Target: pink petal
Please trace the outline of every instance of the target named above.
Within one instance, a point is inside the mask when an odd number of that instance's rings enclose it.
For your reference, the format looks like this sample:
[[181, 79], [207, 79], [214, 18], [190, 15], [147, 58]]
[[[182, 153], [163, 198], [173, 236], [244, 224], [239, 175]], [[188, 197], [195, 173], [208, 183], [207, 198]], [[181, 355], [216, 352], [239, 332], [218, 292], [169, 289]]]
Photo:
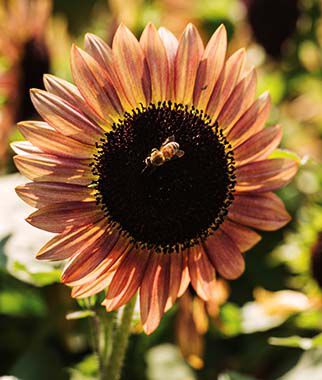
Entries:
[[218, 117], [218, 122], [221, 129], [227, 130], [234, 125], [234, 124], [240, 117], [250, 106], [254, 99], [256, 91], [256, 75], [255, 70], [251, 70], [249, 74], [243, 79], [239, 82], [226, 102], [223, 107]]
[[298, 163], [290, 159], [268, 159], [266, 160], [254, 162], [238, 167], [236, 171], [237, 181], [236, 190], [240, 192], [250, 191], [263, 192], [275, 190], [284, 186], [294, 177], [298, 169]]
[[205, 249], [211, 261], [215, 268], [224, 278], [229, 279], [235, 279], [241, 276], [244, 271], [245, 267], [244, 259], [238, 247], [234, 241], [227, 234], [220, 230], [217, 230], [213, 235], [209, 236], [205, 243]]
[[218, 79], [211, 95], [207, 107], [206, 112], [215, 122], [223, 106], [231, 94], [235, 87], [239, 79], [242, 68], [244, 64], [246, 54], [244, 49], [240, 49], [233, 54], [227, 61]]
[[226, 219], [220, 227], [220, 229], [234, 241], [242, 253], [250, 249], [255, 245], [261, 240], [261, 236], [254, 231], [240, 224], [231, 221]]
[[107, 311], [115, 310], [130, 301], [137, 291], [141, 284], [149, 257], [149, 252], [140, 252], [133, 248], [133, 251], [128, 253], [126, 257], [119, 266], [110, 285], [105, 299], [103, 303]]
[[144, 276], [140, 290], [140, 304], [141, 318], [144, 330], [149, 336], [158, 326], [163, 315], [169, 292], [169, 261], [170, 256], [166, 254], [161, 254], [153, 253], [150, 257]]
[[29, 155], [23, 155], [15, 156], [14, 159], [15, 164], [21, 174], [34, 181], [41, 182], [57, 182], [81, 185], [89, 185], [92, 181], [93, 176], [88, 161], [82, 160], [75, 160], [42, 154], [31, 154]]
[[268, 93], [263, 93], [241, 117], [229, 131], [227, 135], [227, 140], [234, 146], [239, 144], [243, 142], [247, 139], [254, 134], [258, 132], [263, 128], [266, 121], [268, 117], [270, 112], [271, 102], [270, 97]]
[[89, 106], [85, 101], [76, 86], [62, 79], [47, 73], [44, 77], [44, 84], [47, 91], [59, 97], [65, 101], [70, 104], [75, 108], [82, 111], [83, 113], [97, 124], [97, 129], [100, 130], [99, 124], [106, 121], [98, 116]]
[[257, 133], [240, 145], [234, 149], [234, 158], [238, 167], [252, 161], [256, 161], [261, 160], [266, 158], [276, 149], [280, 142], [282, 137], [282, 131], [281, 126], [277, 125], [275, 126], [269, 127], [262, 130]]
[[215, 85], [224, 66], [227, 44], [227, 33], [224, 25], [221, 25], [213, 35], [208, 43], [201, 59], [197, 74], [194, 92], [194, 104], [196, 108], [205, 109], [207, 105]]
[[62, 157], [66, 157], [83, 159], [87, 159], [91, 157], [94, 151], [94, 147], [80, 142], [69, 137], [63, 135], [51, 128], [47, 123], [36, 121], [27, 121], [19, 123], [18, 124], [19, 129], [25, 138], [42, 151], [46, 153], [56, 155]]
[[243, 195], [241, 194], [235, 195], [234, 200], [229, 210], [228, 215], [229, 218], [238, 223], [257, 229], [268, 231], [276, 230], [287, 224], [291, 219], [285, 208], [283, 203], [275, 193], [267, 192], [269, 193], [251, 194]]
[[94, 144], [103, 135], [103, 131], [80, 111], [61, 98], [45, 91], [32, 89], [31, 92], [31, 97], [33, 104], [39, 113], [48, 124], [63, 135], [68, 136], [86, 144]]
[[92, 190], [87, 187], [83, 186], [62, 183], [40, 182], [33, 182], [18, 186], [15, 190], [19, 197], [32, 207], [39, 208], [55, 203], [62, 203], [75, 201], [90, 202], [94, 202], [95, 198]]
[[71, 66], [73, 78], [79, 90], [86, 101], [99, 116], [101, 118], [107, 121], [107, 125], [111, 125], [111, 121], [116, 121], [120, 118], [124, 111], [117, 93], [106, 71], [88, 54], [74, 45], [71, 54]]
[[73, 228], [88, 224], [94, 223], [100, 220], [104, 217], [104, 213], [96, 204], [96, 202], [67, 202], [69, 203], [55, 204], [44, 207], [33, 213], [26, 219], [30, 224], [36, 227], [50, 232], [61, 233], [72, 227]]
[[187, 289], [190, 283], [190, 277], [188, 263], [188, 250], [186, 250], [182, 252], [182, 272], [180, 281], [180, 285], [178, 293], [178, 297], [181, 297]]
[[111, 251], [116, 244], [119, 238], [119, 233], [112, 231], [111, 227], [107, 226], [103, 229], [102, 229], [96, 239], [96, 241], [92, 241], [91, 244], [86, 244], [86, 248], [82, 249], [83, 250], [76, 255], [72, 259], [64, 269], [61, 279], [62, 282], [71, 284], [75, 284], [80, 281], [83, 282], [85, 277], [94, 271], [103, 261]]
[[150, 85], [145, 64], [144, 55], [143, 51], [138, 41], [128, 28], [121, 24], [115, 34], [112, 47], [113, 51], [114, 65], [116, 72], [128, 99], [130, 100], [131, 104], [139, 105], [141, 102], [145, 107], [150, 101]]
[[189, 249], [188, 259], [189, 271], [192, 285], [197, 293], [199, 297], [206, 301], [210, 300], [213, 296], [215, 289], [216, 284], [215, 271], [213, 266], [209, 260], [202, 246], [196, 246]]
[[188, 104], [188, 105], [192, 103], [193, 94], [197, 72], [200, 61], [204, 50], [201, 38], [196, 28], [191, 24], [187, 25], [179, 42], [175, 63], [175, 99], [177, 103]]
[[155, 103], [169, 99], [169, 79], [168, 60], [166, 51], [161, 39], [156, 29], [153, 24], [149, 23], [144, 30], [141, 36], [140, 43], [143, 49], [146, 58], [150, 73], [152, 94], [151, 100]]
[[42, 260], [49, 260], [53, 261], [58, 260], [63, 260], [72, 257], [86, 249], [88, 245], [92, 246], [101, 235], [101, 232], [104, 231], [104, 224], [102, 220], [96, 224], [92, 224], [80, 227], [76, 229], [69, 230], [61, 234], [57, 235], [45, 244], [36, 255], [37, 259]]
[[115, 89], [120, 98], [120, 100], [125, 111], [129, 111], [133, 108], [135, 108], [136, 104], [130, 104], [130, 103], [125, 94], [125, 92], [114, 68], [113, 55], [112, 49], [100, 38], [93, 34], [87, 33], [85, 36], [85, 51], [93, 57], [101, 67], [105, 69], [107, 74]]
[[177, 53], [178, 45], [178, 41], [176, 37], [167, 29], [163, 27], [161, 27], [158, 31], [159, 34], [164, 46], [165, 47], [168, 61], [169, 83], [169, 99], [174, 100], [174, 78], [175, 58]]
[[181, 252], [177, 253], [174, 253], [170, 254], [170, 264], [169, 287], [169, 294], [165, 308], [165, 311], [169, 310], [173, 305], [177, 299], [181, 283], [182, 274], [183, 270], [183, 257]]

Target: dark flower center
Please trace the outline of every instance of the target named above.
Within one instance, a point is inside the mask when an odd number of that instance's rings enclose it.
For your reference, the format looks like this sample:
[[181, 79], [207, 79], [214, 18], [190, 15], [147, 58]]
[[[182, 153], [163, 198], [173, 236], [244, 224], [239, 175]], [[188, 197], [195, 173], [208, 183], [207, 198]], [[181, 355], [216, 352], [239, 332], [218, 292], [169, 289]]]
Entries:
[[[152, 105], [138, 108], [118, 122], [97, 147], [97, 152], [92, 168], [96, 178], [94, 185], [97, 190], [97, 200], [106, 213], [107, 217], [136, 243], [140, 246], [150, 248], [162, 252], [170, 252], [189, 247], [203, 240], [222, 223], [232, 199], [235, 182], [233, 153], [217, 124], [211, 124], [210, 119], [201, 112], [193, 108], [168, 102]], [[173, 145], [169, 160], [161, 162], [152, 160], [151, 152], [153, 148], [163, 152], [162, 144], [171, 136], [178, 145]], [[175, 148], [182, 150], [185, 155], [177, 157]]]

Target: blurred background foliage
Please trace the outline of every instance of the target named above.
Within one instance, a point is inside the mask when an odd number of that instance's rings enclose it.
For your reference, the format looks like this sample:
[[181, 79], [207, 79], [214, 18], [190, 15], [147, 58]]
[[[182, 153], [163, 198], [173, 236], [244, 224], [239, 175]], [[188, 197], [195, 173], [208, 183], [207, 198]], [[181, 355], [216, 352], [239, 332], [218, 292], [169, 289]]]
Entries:
[[283, 147], [274, 155], [289, 156], [301, 162], [301, 169], [294, 182], [279, 192], [293, 218], [292, 223], [279, 232], [264, 234], [262, 241], [247, 254], [247, 270], [241, 278], [229, 284], [219, 280], [216, 302], [206, 305], [190, 290], [171, 311], [166, 314], [158, 330], [150, 336], [143, 335], [138, 319], [133, 324], [133, 332], [122, 378], [129, 380], [322, 380], [322, 197], [321, 193], [322, 171], [322, 4], [321, 0], [144, 0], [84, 0], [73, 1], [54, 0], [0, 0], [0, 239], [0, 378], [30, 380], [54, 379], [89, 380], [97, 378], [97, 361], [92, 352], [91, 338], [88, 331], [100, 312], [98, 297], [78, 303], [70, 298], [69, 289], [59, 284], [61, 266], [37, 262], [33, 256], [50, 235], [29, 226], [24, 220], [29, 210], [15, 195], [13, 187], [25, 181], [15, 172], [9, 142], [22, 138], [15, 128], [16, 121], [37, 117], [29, 99], [29, 87], [42, 87], [42, 76], [46, 71], [70, 80], [69, 50], [73, 41], [81, 45], [85, 32], [95, 33], [110, 43], [119, 22], [123, 22], [139, 36], [148, 20], [167, 27], [179, 36], [186, 23], [191, 21], [199, 27], [205, 42], [222, 22], [227, 27], [230, 43], [230, 53], [242, 46], [247, 47], [248, 63], [258, 68], [259, 94], [268, 89], [274, 102], [269, 124], [280, 123], [284, 128]]

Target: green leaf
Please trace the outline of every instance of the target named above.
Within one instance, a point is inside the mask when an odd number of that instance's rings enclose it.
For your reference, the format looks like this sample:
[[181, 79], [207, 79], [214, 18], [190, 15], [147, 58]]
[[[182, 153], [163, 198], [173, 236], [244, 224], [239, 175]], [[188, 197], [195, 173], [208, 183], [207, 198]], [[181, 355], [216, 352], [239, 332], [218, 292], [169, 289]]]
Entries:
[[22, 317], [31, 315], [40, 317], [46, 315], [46, 307], [44, 302], [40, 295], [30, 290], [24, 289], [20, 291], [15, 289], [6, 289], [1, 291], [0, 296], [0, 314], [3, 314]]
[[218, 380], [256, 380], [255, 378], [250, 376], [238, 373], [234, 371], [229, 371], [224, 373], [223, 373], [218, 376]]
[[304, 350], [308, 350], [313, 348], [322, 347], [322, 333], [320, 334], [319, 334], [313, 338], [303, 338], [299, 336], [293, 336], [284, 338], [272, 337], [268, 340], [271, 345], [280, 346], [291, 347], [300, 348]]
[[86, 318], [95, 316], [95, 312], [91, 310], [78, 310], [80, 311], [71, 312], [66, 315], [66, 319], [69, 320], [74, 320]]
[[276, 149], [269, 157], [270, 159], [277, 158], [284, 158], [291, 159], [295, 161], [299, 164], [304, 164], [303, 159], [301, 159], [301, 157], [294, 152], [290, 151], [286, 149]]

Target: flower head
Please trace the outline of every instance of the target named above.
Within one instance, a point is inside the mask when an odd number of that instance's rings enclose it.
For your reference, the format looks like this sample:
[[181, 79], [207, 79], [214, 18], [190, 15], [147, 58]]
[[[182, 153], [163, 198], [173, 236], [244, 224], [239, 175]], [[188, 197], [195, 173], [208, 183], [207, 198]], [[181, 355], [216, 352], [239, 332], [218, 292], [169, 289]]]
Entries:
[[58, 260], [69, 259], [61, 278], [63, 282], [73, 287], [72, 296], [85, 297], [107, 289], [104, 305], [108, 311], [116, 309], [129, 301], [139, 289], [141, 317], [145, 331], [150, 334], [158, 325], [162, 316], [185, 291], [190, 282], [201, 299], [210, 300], [216, 283], [216, 272], [227, 279], [235, 279], [244, 272], [244, 252], [257, 243], [261, 237], [253, 230], [276, 230], [291, 220], [281, 201], [272, 191], [288, 183], [297, 171], [297, 163], [288, 159], [268, 159], [270, 154], [280, 142], [282, 129], [278, 126], [263, 128], [269, 112], [269, 96], [265, 94], [255, 101], [256, 80], [255, 71], [244, 69], [245, 53], [239, 50], [226, 60], [227, 37], [224, 26], [219, 27], [205, 47], [195, 27], [189, 24], [178, 41], [168, 30], [148, 24], [139, 40], [122, 24], [115, 35], [111, 48], [94, 35], [86, 35], [85, 51], [73, 46], [71, 64], [75, 86], [53, 76], [45, 76], [46, 91], [32, 90], [32, 101], [45, 122], [21, 122], [20, 129], [29, 142], [15, 144], [16, 164], [20, 171], [33, 182], [17, 188], [19, 196], [38, 210], [29, 216], [28, 222], [37, 227], [58, 234], [42, 248], [36, 257], [40, 259]]
[[31, 117], [36, 113], [29, 98], [29, 89], [34, 86], [41, 87], [43, 74], [49, 71], [49, 52], [45, 40], [45, 34], [51, 10], [51, 0], [8, 0], [0, 3], [0, 20], [2, 31], [0, 38], [0, 57], [5, 64], [0, 69], [0, 95], [6, 99], [5, 103], [1, 106], [0, 115], [0, 161], [5, 162], [8, 145], [8, 138], [12, 127], [19, 120]]

